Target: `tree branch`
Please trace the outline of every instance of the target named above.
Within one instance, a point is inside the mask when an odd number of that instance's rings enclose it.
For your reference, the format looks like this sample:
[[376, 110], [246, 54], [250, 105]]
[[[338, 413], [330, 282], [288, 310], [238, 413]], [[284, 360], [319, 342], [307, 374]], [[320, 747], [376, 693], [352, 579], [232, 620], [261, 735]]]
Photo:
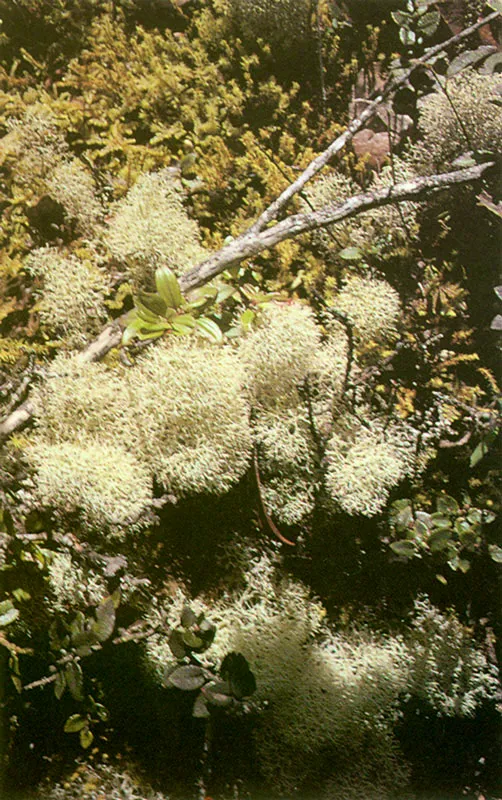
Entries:
[[468, 183], [480, 179], [484, 173], [495, 166], [495, 162], [486, 162], [476, 166], [441, 174], [422, 177], [391, 186], [353, 196], [340, 205], [324, 207], [317, 211], [290, 216], [273, 226], [255, 235], [251, 231], [235, 240], [180, 278], [180, 284], [183, 291], [189, 291], [207, 282], [229, 267], [274, 246], [283, 241], [318, 228], [324, 227], [358, 215], [366, 211], [407, 200], [427, 197], [443, 189], [459, 184]]
[[[285, 240], [313, 230], [331, 225], [373, 209], [411, 199], [421, 199], [453, 185], [469, 183], [480, 179], [487, 171], [495, 166], [495, 162], [486, 162], [475, 166], [447, 173], [419, 178], [351, 197], [341, 205], [325, 207], [317, 211], [294, 215], [257, 234], [253, 234], [251, 230], [229, 244], [181, 277], [179, 282], [183, 292], [187, 292], [204, 284], [231, 266], [273, 247]], [[120, 344], [122, 334], [120, 326], [124, 319], [124, 315], [104, 329], [100, 335], [82, 354], [83, 361], [99, 360], [113, 347]], [[5, 419], [0, 425], [0, 437], [8, 435], [31, 419], [34, 405], [28, 399]]]

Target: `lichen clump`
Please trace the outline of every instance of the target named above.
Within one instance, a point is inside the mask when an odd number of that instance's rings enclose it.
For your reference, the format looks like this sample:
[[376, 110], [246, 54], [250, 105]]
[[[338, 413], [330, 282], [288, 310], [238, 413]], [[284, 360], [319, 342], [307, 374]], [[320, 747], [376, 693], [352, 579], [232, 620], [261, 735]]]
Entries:
[[424, 139], [411, 152], [421, 171], [444, 169], [454, 159], [461, 154], [474, 149], [499, 153], [502, 147], [502, 109], [498, 103], [493, 102], [498, 96], [497, 92], [500, 85], [500, 75], [482, 75], [472, 69], [463, 71], [446, 82], [447, 97], [442, 90], [426, 96], [420, 104], [419, 129]]
[[91, 257], [83, 258], [62, 252], [55, 248], [47, 247], [32, 251], [26, 263], [27, 270], [33, 274], [42, 278], [43, 286], [39, 292], [38, 308], [42, 319], [50, 329], [63, 338], [69, 347], [82, 346], [91, 335], [95, 335], [102, 327], [107, 317], [104, 299], [108, 286], [107, 278]]
[[370, 419], [364, 424], [355, 418], [349, 416], [339, 422], [328, 443], [326, 454], [327, 465], [326, 484], [330, 495], [343, 510], [350, 514], [359, 514], [370, 517], [375, 515], [385, 507], [391, 489], [413, 469], [415, 461], [418, 432], [409, 426], [395, 422], [388, 425], [377, 419]]
[[152, 284], [155, 267], [165, 265], [179, 275], [207, 257], [209, 253], [202, 247], [197, 223], [189, 217], [182, 200], [182, 190], [178, 177], [168, 168], [156, 173], [148, 173], [141, 176], [124, 198], [111, 209], [105, 240], [113, 256], [122, 263], [138, 286], [145, 288]]

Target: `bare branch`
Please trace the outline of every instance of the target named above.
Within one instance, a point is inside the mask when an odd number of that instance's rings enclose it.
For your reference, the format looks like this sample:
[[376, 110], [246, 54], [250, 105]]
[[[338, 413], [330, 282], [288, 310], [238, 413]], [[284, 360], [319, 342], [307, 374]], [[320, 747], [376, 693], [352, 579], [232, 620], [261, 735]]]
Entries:
[[287, 239], [318, 228], [327, 226], [355, 216], [369, 210], [411, 199], [420, 199], [454, 185], [472, 182], [481, 178], [484, 173], [494, 166], [494, 162], [486, 162], [475, 166], [452, 172], [418, 178], [395, 185], [351, 197], [339, 206], [327, 206], [317, 211], [290, 216], [273, 226], [255, 235], [251, 231], [235, 240], [201, 264], [191, 270], [180, 279], [180, 284], [185, 292], [205, 283], [229, 267], [274, 246]]

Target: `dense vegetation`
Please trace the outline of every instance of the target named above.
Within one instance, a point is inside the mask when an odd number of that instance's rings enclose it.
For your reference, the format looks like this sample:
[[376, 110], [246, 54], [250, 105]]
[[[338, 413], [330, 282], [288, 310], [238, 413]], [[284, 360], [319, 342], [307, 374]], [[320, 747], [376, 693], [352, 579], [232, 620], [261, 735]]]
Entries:
[[[322, 800], [413, 798], [498, 798], [499, 780], [500, 540], [500, 386], [500, 154], [502, 139], [500, 2], [265, 0], [0, 0], [0, 435], [0, 576], [1, 752], [5, 798], [121, 798], [151, 800], [298, 798]], [[371, 105], [367, 123], [325, 156], [326, 166], [279, 208], [272, 203]]]

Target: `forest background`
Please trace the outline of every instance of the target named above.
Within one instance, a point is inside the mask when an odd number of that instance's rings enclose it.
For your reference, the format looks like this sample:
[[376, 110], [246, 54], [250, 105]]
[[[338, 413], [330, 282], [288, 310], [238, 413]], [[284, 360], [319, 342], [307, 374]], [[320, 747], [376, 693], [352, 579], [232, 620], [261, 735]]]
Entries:
[[332, 800], [410, 798], [498, 798], [500, 782], [500, 504], [500, 287], [501, 2], [266, 0], [0, 0], [0, 405], [1, 416], [0, 617], [2, 796], [9, 798], [126, 798], [130, 800], [304, 798]]

